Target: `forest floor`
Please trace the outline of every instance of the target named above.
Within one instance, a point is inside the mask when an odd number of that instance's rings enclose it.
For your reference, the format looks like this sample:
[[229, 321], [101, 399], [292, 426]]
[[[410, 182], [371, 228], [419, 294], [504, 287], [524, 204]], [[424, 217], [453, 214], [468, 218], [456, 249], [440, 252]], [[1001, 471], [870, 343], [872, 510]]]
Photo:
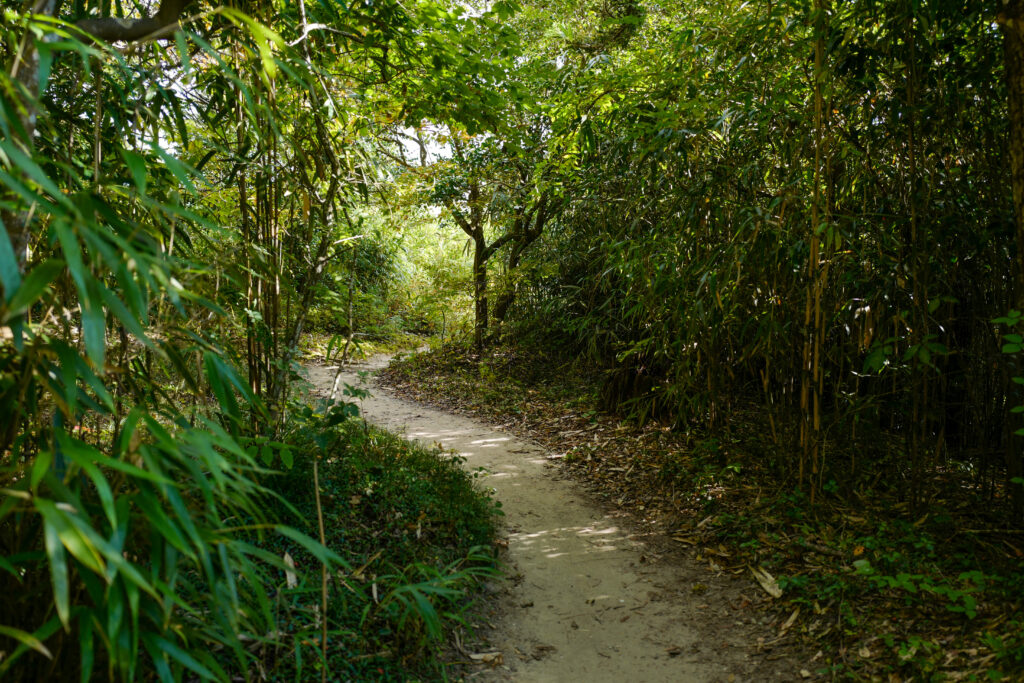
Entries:
[[[465, 661], [465, 680], [564, 681], [788, 681], [812, 678], [813, 662], [788, 643], [780, 643], [775, 616], [758, 608], [768, 597], [756, 583], [740, 580], [719, 568], [679, 556], [678, 544], [651, 532], [614, 505], [601, 504], [553, 464], [559, 456], [530, 441], [472, 419], [397, 397], [370, 374], [387, 366], [386, 356], [347, 366], [340, 376], [340, 382], [368, 388], [372, 395], [359, 401], [362, 414], [370, 422], [429, 445], [438, 445], [464, 459], [466, 469], [479, 473], [481, 485], [492, 488], [506, 515], [507, 579], [492, 588], [491, 598], [477, 614], [476, 643], [457, 644], [453, 659]], [[322, 396], [330, 395], [338, 366], [316, 365], [309, 368], [310, 380]]]
[[[1005, 509], [964, 471], [948, 466], [932, 473], [926, 505], [909, 504], [906, 479], [900, 468], [900, 444], [876, 433], [877, 452], [831, 450], [831, 462], [839, 468], [856, 461], [864, 470], [843, 487], [830, 480], [814, 502], [777, 471], [778, 448], [758, 407], [734, 410], [727, 430], [716, 437], [651, 421], [641, 425], [600, 409], [600, 377], [570, 360], [501, 348], [479, 358], [456, 346], [402, 358], [381, 372], [378, 380], [398, 395], [487, 422], [544, 447], [559, 468], [545, 476], [572, 478], [596, 504], [641, 528], [647, 557], [661, 556], [709, 617], [689, 621], [698, 629], [729, 625], [728, 610], [747, 626], [755, 623], [764, 632], [743, 631], [743, 638], [754, 638], [761, 665], [737, 680], [768, 680], [782, 669], [770, 668], [765, 661], [786, 651], [792, 666], [787, 681], [808, 674], [836, 680], [903, 682], [1024, 680], [1024, 553], [1019, 530], [1005, 529]], [[719, 587], [727, 576], [737, 581], [735, 592]]]

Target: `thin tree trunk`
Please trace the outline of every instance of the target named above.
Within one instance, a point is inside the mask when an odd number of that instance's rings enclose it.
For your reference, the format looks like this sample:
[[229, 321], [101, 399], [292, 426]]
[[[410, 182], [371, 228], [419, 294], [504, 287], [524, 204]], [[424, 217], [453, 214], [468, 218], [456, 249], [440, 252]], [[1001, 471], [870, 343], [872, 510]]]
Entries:
[[[1016, 310], [1024, 310], [1024, 0], [1004, 0], [1003, 10], [997, 19], [1004, 35], [1004, 57], [1007, 83], [1009, 92], [1010, 158], [1014, 210], [1016, 251], [1016, 266], [1014, 276], [1014, 302]], [[1013, 436], [1011, 427], [1006, 450], [1007, 474], [1010, 481], [1010, 495], [1015, 516], [1019, 519], [1024, 518], [1024, 489], [1021, 485], [1012, 483], [1012, 479], [1024, 477], [1024, 448], [1019, 437]]]
[[348, 333], [345, 345], [341, 356], [340, 365], [344, 365], [347, 361], [349, 350], [354, 338], [354, 296], [355, 280], [357, 260], [357, 251], [356, 244], [352, 244], [352, 251], [348, 287], [347, 318], [347, 323]]
[[806, 478], [812, 504], [815, 500], [822, 474], [821, 412], [822, 374], [822, 351], [824, 332], [822, 310], [825, 276], [821, 261], [822, 242], [821, 237], [822, 214], [821, 209], [822, 166], [824, 155], [824, 134], [823, 92], [825, 9], [824, 0], [815, 0], [817, 37], [815, 48], [814, 94], [814, 157], [810, 247], [804, 321], [804, 338], [801, 379], [801, 406], [802, 414], [801, 431], [802, 453], [799, 477], [802, 486]]
[[[558, 206], [558, 200], [552, 200], [549, 194], [544, 193], [533, 208], [518, 218], [512, 232], [511, 248], [507, 262], [507, 272], [511, 273], [520, 265], [522, 257], [528, 247], [540, 237], [547, 222]], [[498, 298], [495, 304], [493, 315], [498, 333], [516, 296], [516, 289], [514, 284], [505, 289]]]
[[473, 240], [475, 245], [474, 254], [473, 271], [474, 289], [475, 315], [475, 331], [474, 338], [475, 346], [478, 352], [483, 350], [488, 326], [487, 272], [485, 251], [486, 245], [483, 238]]
[[917, 174], [916, 88], [917, 84], [915, 29], [914, 17], [911, 13], [908, 22], [907, 107], [908, 133], [907, 143], [909, 179], [908, 186], [908, 203], [910, 223], [910, 249], [913, 303], [913, 326], [910, 342], [917, 350], [911, 362], [911, 422], [909, 426], [911, 471], [911, 507], [919, 513], [924, 494], [926, 464], [923, 460], [926, 452], [925, 442], [930, 432], [927, 405], [929, 389], [928, 367], [921, 360], [920, 348], [927, 338], [928, 312], [927, 265], [924, 254], [917, 210], [918, 179]]

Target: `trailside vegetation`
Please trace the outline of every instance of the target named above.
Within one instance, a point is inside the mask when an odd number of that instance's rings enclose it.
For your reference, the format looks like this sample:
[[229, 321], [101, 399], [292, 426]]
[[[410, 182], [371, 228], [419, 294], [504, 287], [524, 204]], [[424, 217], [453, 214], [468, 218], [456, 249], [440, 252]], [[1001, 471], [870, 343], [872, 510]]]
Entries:
[[[381, 287], [395, 246], [367, 218], [387, 211], [386, 171], [369, 151], [382, 130], [431, 115], [475, 130], [491, 124], [485, 99], [495, 97], [501, 60], [483, 60], [461, 36], [486, 35], [491, 43], [512, 40], [501, 24], [508, 7], [473, 13], [434, 2], [220, 4], [189, 0], [131, 3], [6, 2], [0, 17], [0, 368], [0, 640], [0, 674], [19, 680], [231, 679], [281, 675], [326, 679], [329, 667], [357, 671], [360, 655], [395, 679], [427, 639], [440, 639], [462, 605], [465, 589], [488, 562], [470, 545], [486, 544], [491, 511], [454, 467], [372, 432], [342, 424], [350, 411], [313, 418], [295, 396], [300, 341], [340, 271], [348, 340], [364, 296]], [[419, 552], [407, 551], [401, 511], [429, 538]], [[382, 539], [366, 534], [370, 523], [389, 533]], [[379, 555], [365, 552], [369, 538], [377, 538]], [[480, 97], [451, 100], [471, 87]], [[430, 554], [434, 542], [453, 550]]]
[[[284, 439], [294, 448], [294, 464], [283, 473], [264, 477], [270, 514], [315, 538], [322, 532], [324, 546], [338, 550], [346, 567], [325, 578], [317, 555], [288, 537], [252, 537], [251, 542], [263, 552], [286, 560], [273, 574], [276, 634], [252, 643], [257, 669], [282, 680], [314, 680], [325, 672], [329, 680], [439, 680], [445, 678], [447, 662], [436, 654], [453, 631], [472, 634], [467, 612], [473, 603], [466, 597], [484, 580], [498, 576], [493, 544], [501, 506], [482, 493], [461, 467], [459, 458], [415, 445], [352, 416], [352, 404], [314, 405], [301, 408]], [[316, 471], [312, 454], [322, 454]], [[324, 603], [325, 580], [331, 584]]]
[[562, 75], [577, 117], [570, 197], [521, 267], [513, 316], [524, 333], [535, 327], [608, 370], [603, 392], [607, 407], [624, 407], [640, 420], [655, 417], [728, 439], [731, 414], [758, 405], [775, 470], [815, 499], [830, 481], [845, 492], [890, 467], [914, 507], [924, 506], [941, 479], [936, 471], [964, 473], [1014, 520], [1021, 516], [1019, 427], [1012, 411], [1019, 404], [1015, 344], [1015, 240], [1013, 195], [1006, 154], [1009, 130], [1001, 34], [982, 6], [937, 1], [926, 3], [860, 3], [799, 5], [772, 2], [700, 7], [675, 2], [632, 15], [640, 25], [627, 44], [603, 44], [591, 35], [568, 35], [558, 46]]
[[[807, 671], [826, 680], [1014, 680], [1024, 661], [1019, 613], [1024, 574], [1021, 570], [1019, 536], [973, 492], [948, 490], [934, 498], [927, 513], [915, 517], [898, 489], [876, 486], [846, 494], [828, 485], [813, 505], [807, 494], [774, 474], [755, 410], [733, 415], [729, 441], [700, 430], [680, 430], [663, 421], [648, 420], [643, 423], [601, 408], [602, 372], [589, 364], [532, 348], [501, 346], [480, 357], [467, 340], [393, 363], [382, 378], [391, 392], [494, 423], [543, 445], [564, 471], [580, 481], [596, 499], [625, 512], [649, 534], [655, 550], [678, 562], [695, 562], [717, 575], [728, 574], [747, 582], [746, 602], [768, 611], [765, 635], [753, 646], [763, 658], [802, 656]], [[690, 587], [696, 595], [707, 588], [699, 581]]]
[[[449, 213], [490, 217], [493, 240], [514, 232], [503, 212], [524, 218], [546, 195], [558, 198], [539, 235], [521, 250], [494, 253], [485, 296], [478, 295], [474, 349], [408, 366], [406, 376], [461, 404], [548, 421], [555, 406], [529, 411], [541, 358], [596, 378], [582, 413], [602, 409], [664, 430], [671, 444], [624, 455], [617, 439], [562, 446], [588, 463], [575, 468], [601, 474], [598, 489], [629, 472], [634, 481], [617, 500], [682, 506], [704, 524], [681, 537], [736, 543], [744, 559], [771, 566], [790, 601], [785, 623], [836, 639], [826, 673], [856, 677], [900, 670], [912, 676], [997, 677], [1020, 674], [1020, 535], [1024, 512], [1021, 232], [1020, 8], [1015, 3], [913, 2], [584, 2], [527, 2], [514, 24], [527, 40], [519, 74], [547, 84], [526, 110], [542, 122], [530, 200], [517, 199], [512, 184], [477, 160], [520, 149], [515, 135], [481, 136], [460, 168], [467, 179]], [[507, 301], [500, 325], [487, 314], [487, 299]], [[894, 609], [893, 624], [875, 622], [864, 611]], [[898, 610], [902, 605], [942, 607], [919, 617]]]
[[[729, 552], [787, 607], [781, 630], [823, 638], [822, 673], [838, 677], [1019, 676], [1024, 660], [1019, 616], [1024, 482], [1024, 3], [956, 0], [731, 0], [715, 3], [675, 0], [250, 2], [21, 0], [5, 3], [0, 20], [0, 551], [2, 674], [30, 679], [255, 676], [267, 663], [290, 676], [323, 675], [361, 647], [388, 677], [450, 618], [457, 622], [456, 595], [487, 563], [467, 546], [432, 563], [404, 548], [409, 501], [438, 502], [410, 479], [455, 482], [457, 473], [355, 424], [349, 408], [315, 408], [296, 398], [304, 339], [343, 359], [403, 333], [439, 334], [448, 352], [469, 338], [465, 353], [420, 368], [423, 382], [440, 367], [480, 403], [525, 413], [545, 364], [583, 370], [584, 429], [604, 410], [630, 420], [648, 448], [607, 450], [615, 439], [568, 445], [574, 467], [626, 492], [614, 499], [693, 516], [677, 530], [720, 567]], [[426, 522], [481, 542], [488, 534], [484, 502], [453, 483], [437, 493], [462, 503]], [[390, 532], [388, 549], [375, 559], [357, 529], [375, 515]], [[365, 599], [365, 571], [390, 577]], [[396, 497], [381, 505], [371, 493], [393, 485]], [[520, 377], [524, 386], [505, 393], [502, 377]], [[320, 600], [302, 592], [320, 573]], [[329, 536], [326, 518], [353, 532]], [[373, 675], [350, 661], [352, 677]]]

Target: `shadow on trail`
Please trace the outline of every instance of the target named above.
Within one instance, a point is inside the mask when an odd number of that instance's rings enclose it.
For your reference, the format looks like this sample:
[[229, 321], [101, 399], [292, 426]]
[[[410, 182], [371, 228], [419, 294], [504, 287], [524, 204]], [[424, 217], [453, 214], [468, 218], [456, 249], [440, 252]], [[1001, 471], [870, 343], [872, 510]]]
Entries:
[[[793, 669], [774, 661], [770, 667], [750, 648], [754, 638], [750, 627], [736, 628], [751, 621], [749, 601], [732, 600], [724, 593], [696, 594], [692, 587], [713, 581], [706, 570], [690, 564], [669, 566], [648, 561], [649, 550], [623, 527], [620, 519], [600, 509], [571, 482], [556, 478], [549, 454], [535, 445], [475, 421], [392, 396], [370, 382], [371, 397], [358, 400], [364, 419], [421, 443], [438, 446], [463, 458], [467, 471], [480, 473], [480, 483], [492, 489], [507, 518], [509, 576], [491, 612], [492, 629], [484, 634], [492, 648], [502, 653], [500, 665], [473, 672], [471, 680], [634, 682], [793, 680]], [[386, 357], [338, 373], [335, 366], [310, 366], [309, 375], [320, 396], [328, 396], [336, 380], [356, 386], [362, 381], [357, 371], [384, 368]], [[788, 668], [785, 676], [774, 673]]]

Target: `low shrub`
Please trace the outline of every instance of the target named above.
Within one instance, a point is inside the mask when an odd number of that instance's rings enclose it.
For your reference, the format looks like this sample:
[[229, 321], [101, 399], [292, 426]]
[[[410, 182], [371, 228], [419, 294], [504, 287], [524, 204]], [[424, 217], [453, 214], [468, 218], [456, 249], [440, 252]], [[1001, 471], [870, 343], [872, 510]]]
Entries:
[[262, 653], [261, 667], [281, 679], [302, 680], [318, 677], [320, 668], [326, 664], [331, 680], [401, 680], [430, 679], [440, 676], [445, 664], [425, 656], [426, 646], [441, 643], [453, 628], [469, 626], [464, 616], [474, 585], [497, 572], [492, 547], [500, 507], [476, 485], [457, 458], [419, 447], [344, 413], [344, 407], [330, 410], [305, 409], [286, 440], [295, 453], [292, 467], [264, 482], [277, 496], [269, 515], [285, 519], [310, 536], [318, 536], [318, 515], [314, 480], [318, 478], [326, 546], [341, 555], [350, 568], [328, 575], [327, 659], [324, 663], [321, 642], [322, 564], [304, 547], [280, 536], [253, 541], [266, 552], [295, 566], [293, 571], [276, 569], [278, 639]]

